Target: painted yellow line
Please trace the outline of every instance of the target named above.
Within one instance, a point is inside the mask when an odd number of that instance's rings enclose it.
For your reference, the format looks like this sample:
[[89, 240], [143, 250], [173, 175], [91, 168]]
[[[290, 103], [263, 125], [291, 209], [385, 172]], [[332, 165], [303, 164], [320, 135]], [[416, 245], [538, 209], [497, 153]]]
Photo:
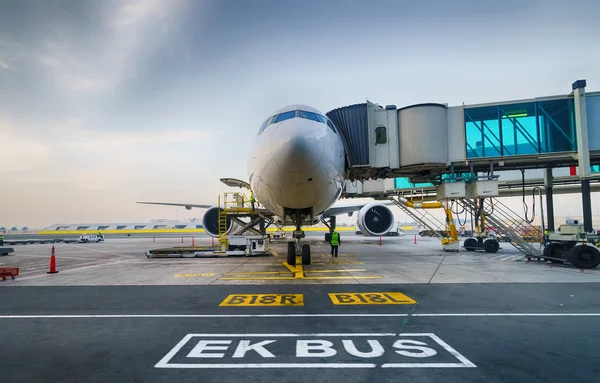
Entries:
[[238, 277], [240, 278], [231, 277], [219, 278], [219, 280], [245, 281], [254, 281], [277, 280], [296, 280], [300, 279], [305, 280], [319, 280], [342, 279], [347, 279], [351, 280], [360, 279], [382, 279], [382, 276], [322, 276], [316, 277], [306, 276], [302, 278], [288, 277]]
[[374, 292], [372, 293], [328, 293], [329, 297], [334, 305], [365, 305], [398, 304], [416, 304], [415, 300], [399, 292]]
[[253, 275], [272, 274], [288, 274], [291, 272], [281, 271], [265, 271], [263, 272], [231, 272], [223, 273], [223, 275]]
[[204, 277], [215, 276], [215, 273], [192, 273], [190, 274], [177, 274], [173, 276], [175, 277]]
[[341, 265], [344, 264], [348, 264], [355, 265], [364, 264], [364, 262], [348, 261], [342, 261], [330, 260], [329, 263], [333, 264], [337, 264]]
[[303, 294], [231, 294], [221, 302], [220, 306], [272, 306], [304, 306]]
[[311, 271], [306, 270], [305, 272], [308, 273], [327, 273], [346, 272], [363, 272], [367, 270], [365, 269], [346, 269], [348, 270], [342, 269], [339, 269], [335, 270], [309, 270]]
[[294, 280], [297, 278], [293, 277], [222, 277], [218, 279], [221, 280], [226, 280], [247, 281], [253, 281], [272, 280]]
[[381, 279], [384, 277], [382, 276], [324, 276], [322, 277], [305, 277], [302, 279], [309, 280], [318, 280], [337, 279]]

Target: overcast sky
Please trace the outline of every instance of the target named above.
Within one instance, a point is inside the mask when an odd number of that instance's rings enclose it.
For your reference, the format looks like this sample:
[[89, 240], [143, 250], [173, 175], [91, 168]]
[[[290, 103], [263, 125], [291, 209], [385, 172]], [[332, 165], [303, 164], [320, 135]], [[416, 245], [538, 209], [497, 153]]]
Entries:
[[[0, 5], [0, 225], [46, 226], [59, 222], [94, 222], [145, 221], [152, 218], [201, 217], [203, 211], [136, 205], [136, 199], [194, 203], [216, 203], [217, 195], [226, 189], [218, 182], [221, 177], [247, 178], [246, 163], [250, 141], [265, 118], [274, 110], [291, 103], [307, 103], [325, 112], [340, 106], [371, 100], [381, 104], [406, 105], [423, 102], [440, 102], [455, 105], [570, 93], [571, 82], [585, 77], [589, 91], [600, 90], [600, 5], [599, 1], [504, 0], [490, 6], [489, 1], [356, 1], [352, 0], [282, 1], [124, 0], [18, 1], [1, 0]], [[580, 197], [557, 198], [556, 215], [580, 214]]]

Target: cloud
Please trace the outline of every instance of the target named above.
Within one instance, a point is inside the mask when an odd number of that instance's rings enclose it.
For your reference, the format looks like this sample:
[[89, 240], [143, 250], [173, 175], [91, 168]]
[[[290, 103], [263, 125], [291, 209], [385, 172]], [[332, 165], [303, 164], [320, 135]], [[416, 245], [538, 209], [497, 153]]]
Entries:
[[41, 55], [40, 58], [40, 62], [44, 65], [48, 67], [55, 68], [60, 66], [64, 63], [60, 60], [51, 56]]
[[86, 77], [70, 75], [63, 75], [62, 78], [62, 84], [67, 88], [71, 90], [78, 91], [83, 91], [93, 93], [112, 89], [114, 84], [109, 80], [104, 79], [99, 77]]
[[0, 68], [7, 69], [9, 69], [9, 65], [3, 61], [0, 61]]

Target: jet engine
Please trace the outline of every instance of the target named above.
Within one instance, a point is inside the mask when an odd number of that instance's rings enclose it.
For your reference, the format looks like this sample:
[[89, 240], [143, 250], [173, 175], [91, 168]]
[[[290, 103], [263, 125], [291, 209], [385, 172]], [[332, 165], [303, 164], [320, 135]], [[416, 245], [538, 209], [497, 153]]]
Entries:
[[365, 206], [358, 211], [357, 224], [360, 231], [367, 236], [379, 236], [386, 235], [392, 228], [394, 224], [394, 216], [391, 210], [385, 205], [378, 203], [373, 203]]
[[[202, 219], [203, 226], [206, 233], [213, 237], [218, 237], [219, 233], [219, 209], [216, 205], [207, 210]], [[227, 218], [227, 235], [233, 230], [240, 226], [234, 222], [232, 222], [230, 218]]]

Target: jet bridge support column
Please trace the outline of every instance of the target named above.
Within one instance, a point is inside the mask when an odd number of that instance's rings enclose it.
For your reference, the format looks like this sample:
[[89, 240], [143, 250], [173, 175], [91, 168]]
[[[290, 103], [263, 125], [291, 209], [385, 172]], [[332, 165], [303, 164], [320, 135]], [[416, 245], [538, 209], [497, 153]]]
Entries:
[[586, 97], [585, 92], [586, 80], [578, 80], [572, 84], [575, 110], [575, 119], [577, 142], [578, 169], [581, 182], [582, 201], [583, 209], [584, 229], [587, 233], [593, 231], [591, 201], [590, 178], [591, 173], [589, 149], [586, 104]]
[[545, 189], [546, 200], [547, 222], [547, 230], [551, 232], [555, 231], [554, 224], [553, 196], [553, 179], [552, 168], [546, 168], [545, 173], [544, 181]]

